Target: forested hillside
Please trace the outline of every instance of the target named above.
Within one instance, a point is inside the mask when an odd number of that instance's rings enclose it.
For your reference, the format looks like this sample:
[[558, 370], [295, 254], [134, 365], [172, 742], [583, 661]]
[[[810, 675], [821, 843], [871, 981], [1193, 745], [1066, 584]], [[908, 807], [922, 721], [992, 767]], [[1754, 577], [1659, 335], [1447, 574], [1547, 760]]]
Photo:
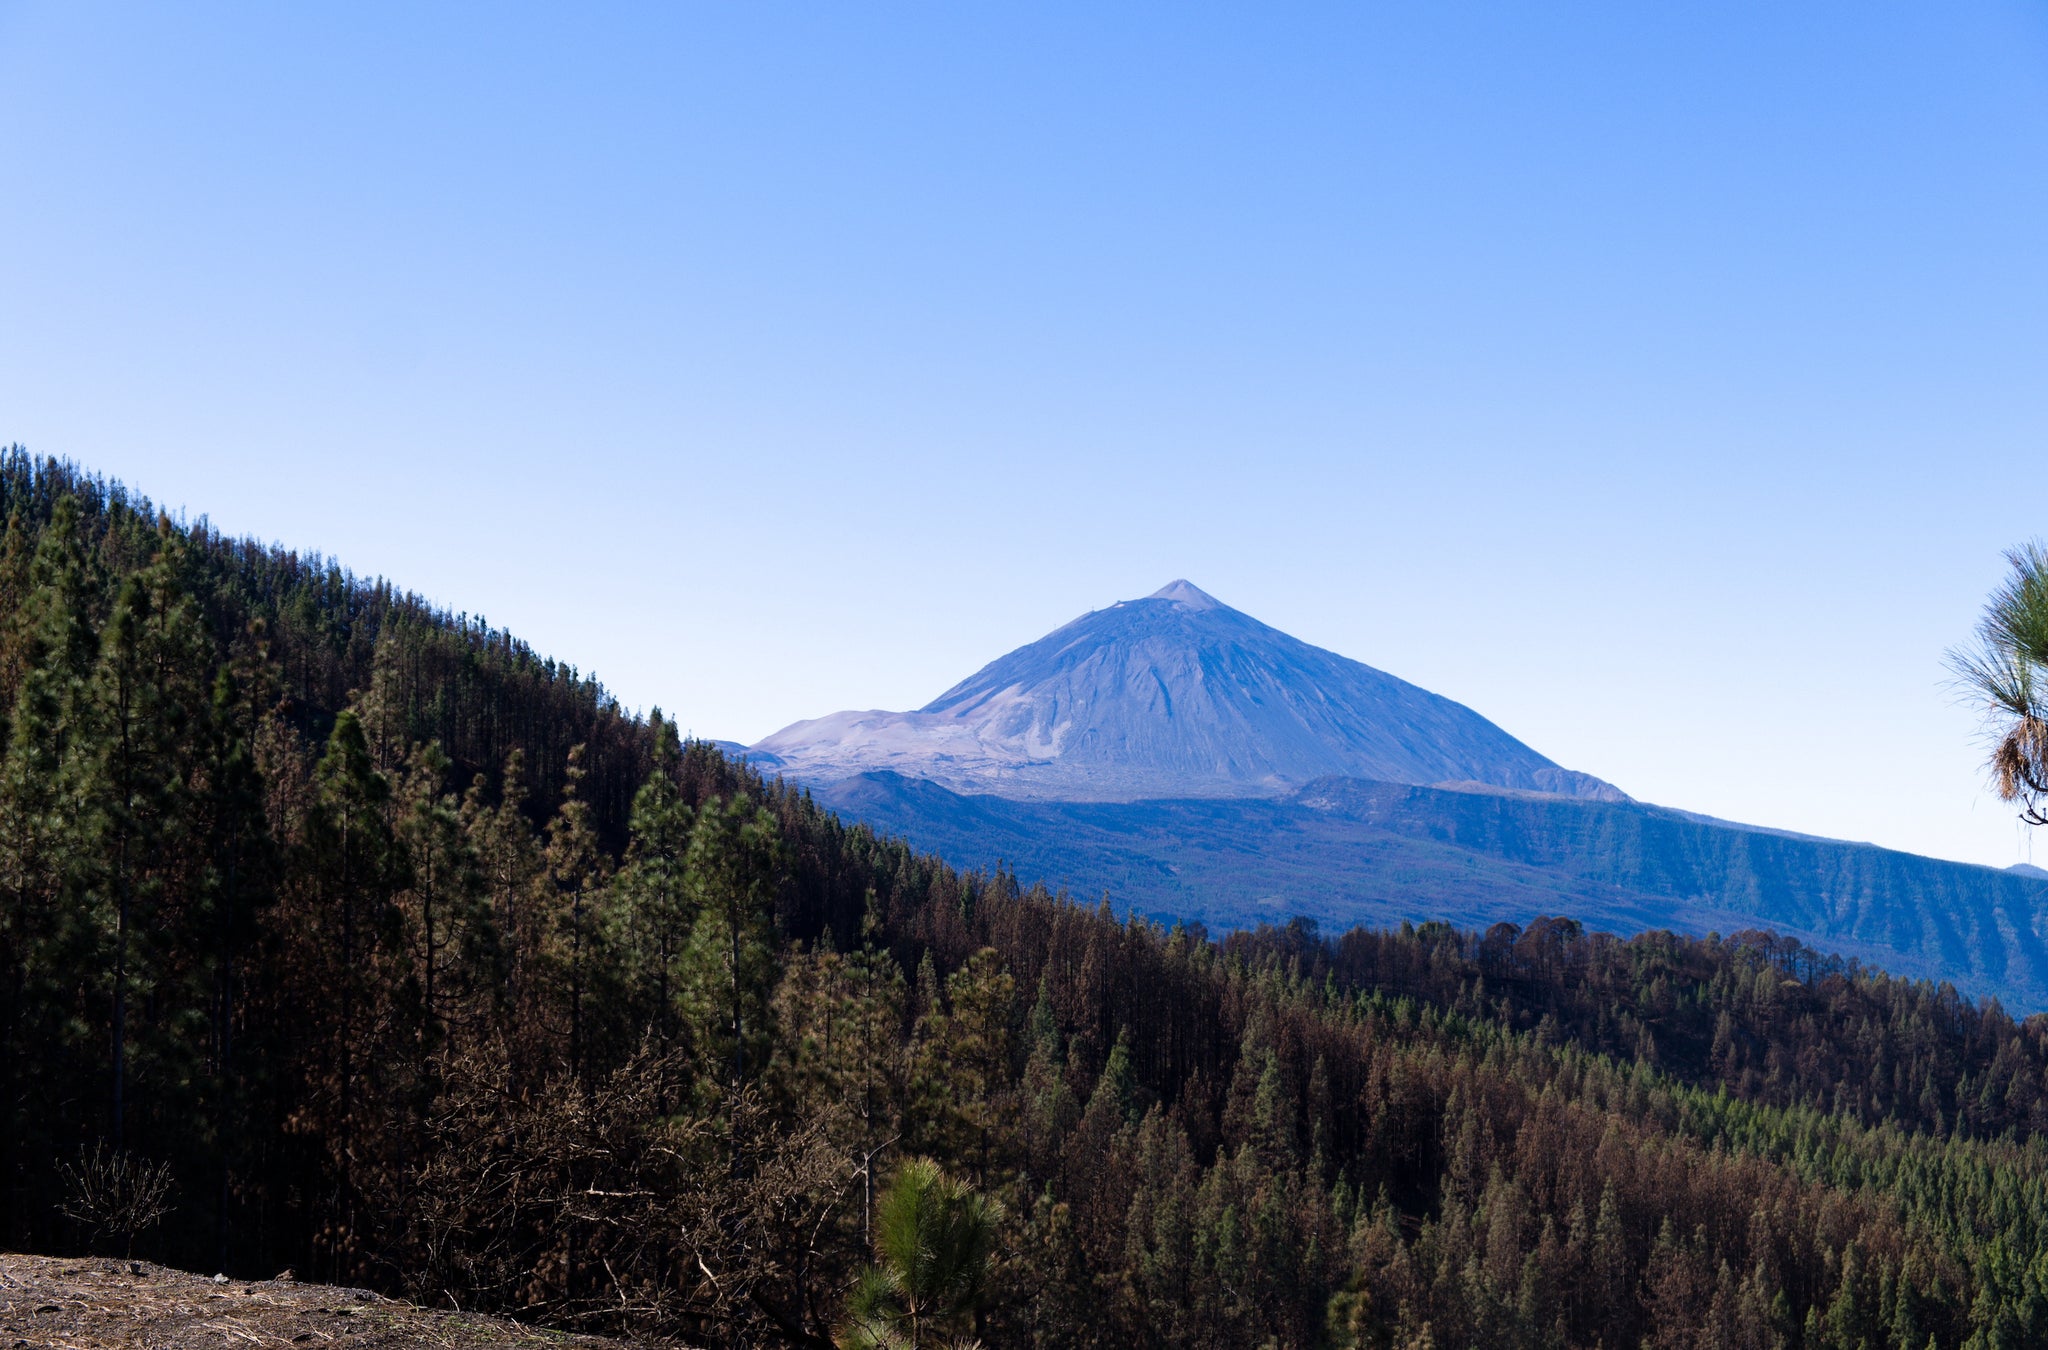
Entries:
[[[15, 451], [0, 466], [0, 705], [9, 710], [0, 780], [1, 1244], [46, 1251], [124, 1247], [178, 1265], [356, 1281], [437, 1305], [730, 1345], [828, 1345], [880, 1221], [876, 1195], [904, 1160], [922, 1156], [1001, 1204], [994, 1267], [964, 1326], [991, 1346], [2021, 1346], [2048, 1343], [2048, 1028], [1764, 936], [1612, 939], [1560, 919], [1472, 934], [1432, 925], [1325, 938], [1304, 923], [1212, 938], [1073, 903], [1004, 874], [960, 874], [617, 706], [593, 683], [499, 633], [323, 563], [171, 523], [120, 490]], [[160, 1180], [162, 1222], [139, 1213]]]

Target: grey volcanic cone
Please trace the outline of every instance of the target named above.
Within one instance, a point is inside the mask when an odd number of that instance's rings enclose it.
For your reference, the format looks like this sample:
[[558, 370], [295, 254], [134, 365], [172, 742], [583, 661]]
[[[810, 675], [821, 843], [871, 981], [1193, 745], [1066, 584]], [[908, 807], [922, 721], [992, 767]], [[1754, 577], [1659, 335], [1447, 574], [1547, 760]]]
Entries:
[[1071, 801], [1279, 796], [1315, 779], [1334, 776], [1410, 784], [1460, 784], [1616, 801], [1626, 796], [1597, 778], [1562, 768], [1468, 708], [1358, 662], [1301, 642], [1215, 600], [1184, 580], [1151, 595], [1095, 611], [992, 663], [916, 712], [845, 712], [788, 726], [749, 749], [756, 761], [803, 781], [825, 784], [879, 769], [930, 780], [957, 791]]

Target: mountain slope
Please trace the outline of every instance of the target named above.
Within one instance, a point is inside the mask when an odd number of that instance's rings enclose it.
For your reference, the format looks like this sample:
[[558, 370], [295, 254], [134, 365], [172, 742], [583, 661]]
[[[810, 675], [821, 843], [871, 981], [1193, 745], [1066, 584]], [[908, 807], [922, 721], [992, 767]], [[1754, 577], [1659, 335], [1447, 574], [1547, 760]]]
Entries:
[[1522, 790], [1613, 800], [1624, 794], [1595, 778], [1563, 769], [1468, 708], [1358, 662], [1302, 642], [1215, 600], [1184, 580], [1148, 596], [1095, 611], [992, 663], [915, 712], [844, 712], [787, 727], [751, 748], [755, 762], [806, 782], [824, 783], [883, 768], [965, 790], [1036, 799], [1117, 801], [1157, 797], [1277, 797], [1319, 777], [1341, 776], [1420, 784], [1467, 781]]
[[2034, 1009], [2048, 1007], [2048, 889], [2043, 879], [1748, 826], [1633, 802], [1602, 781], [1562, 769], [1464, 706], [1271, 629], [1182, 581], [1088, 615], [994, 662], [914, 713], [846, 713], [785, 729], [748, 752], [757, 764], [818, 788], [825, 803], [970, 867], [995, 864], [1165, 919], [1188, 918], [1234, 928], [1304, 915], [1336, 928], [1430, 917], [1472, 926], [1563, 913], [1618, 933], [1663, 928], [1699, 933], [1768, 926], [1840, 953]]
[[2016, 1011], [2048, 1010], [2048, 880], [1854, 844], [1726, 824], [1650, 806], [1334, 779], [1319, 781], [1284, 799], [1053, 803], [956, 794], [934, 784], [877, 772], [822, 790], [823, 804], [968, 866], [1004, 865], [1017, 873], [1155, 916], [1235, 928], [1305, 916], [1332, 928], [1442, 918], [1467, 928], [1560, 913], [1617, 933], [1663, 928], [1699, 933], [1767, 927], [1904, 975], [1951, 981], [1971, 995], [1994, 994]]

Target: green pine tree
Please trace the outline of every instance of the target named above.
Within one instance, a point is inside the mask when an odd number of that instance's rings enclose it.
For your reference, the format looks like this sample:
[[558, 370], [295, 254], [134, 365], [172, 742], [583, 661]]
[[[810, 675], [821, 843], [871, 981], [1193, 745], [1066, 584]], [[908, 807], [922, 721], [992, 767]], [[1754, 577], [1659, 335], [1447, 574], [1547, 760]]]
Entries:
[[947, 1176], [929, 1159], [914, 1159], [900, 1166], [878, 1206], [874, 1234], [875, 1262], [861, 1273], [848, 1300], [845, 1317], [834, 1340], [841, 1350], [916, 1350], [977, 1345], [975, 1323], [995, 1254], [997, 1228], [1004, 1216], [1000, 1204]]
[[211, 661], [194, 607], [182, 586], [183, 544], [165, 525], [152, 564], [123, 581], [101, 638], [99, 656], [76, 718], [71, 752], [77, 767], [82, 822], [92, 838], [84, 881], [93, 910], [110, 916], [111, 1138], [116, 1149], [125, 1147], [130, 1065], [130, 1010], [136, 994], [149, 995], [159, 962], [182, 945], [176, 916], [161, 912], [165, 877], [160, 863], [175, 852], [188, 815], [192, 749], [203, 740], [203, 718], [210, 706], [202, 681]]
[[570, 750], [561, 804], [549, 826], [545, 857], [548, 878], [553, 882], [555, 963], [566, 981], [569, 1071], [576, 1080], [588, 1087], [591, 1072], [586, 1002], [597, 937], [594, 919], [608, 864], [598, 843], [594, 818], [583, 791], [587, 745], [579, 744]]
[[684, 960], [689, 1021], [705, 1069], [736, 1089], [766, 1065], [771, 1030], [767, 1010], [776, 972], [773, 906], [781, 856], [780, 834], [772, 814], [752, 803], [714, 798], [705, 803], [693, 824], [686, 859], [688, 898], [696, 914]]
[[394, 844], [386, 814], [391, 786], [373, 763], [361, 722], [351, 710], [339, 713], [315, 772], [316, 795], [305, 833], [318, 917], [325, 930], [322, 979], [335, 1004], [330, 1024], [331, 1076], [324, 1086], [330, 1123], [329, 1144], [335, 1167], [335, 1244], [344, 1250], [355, 1230], [357, 1136], [363, 1072], [377, 1063], [372, 1014], [386, 917], [394, 884]]
[[649, 1036], [664, 1060], [682, 1041], [681, 995], [684, 988], [684, 958], [695, 913], [686, 867], [694, 817], [677, 784], [681, 758], [676, 729], [657, 712], [653, 715], [654, 765], [633, 799], [626, 861], [608, 890], [606, 927], [638, 1033]]

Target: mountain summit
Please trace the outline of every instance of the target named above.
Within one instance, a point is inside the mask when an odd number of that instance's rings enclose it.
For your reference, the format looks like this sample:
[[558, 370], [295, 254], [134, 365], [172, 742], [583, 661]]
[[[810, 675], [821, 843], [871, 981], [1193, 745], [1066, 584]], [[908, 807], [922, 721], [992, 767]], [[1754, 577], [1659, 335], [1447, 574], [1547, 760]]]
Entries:
[[1620, 791], [1594, 777], [1562, 768], [1466, 707], [1360, 663], [1300, 641], [1224, 604], [1184, 579], [1146, 596], [1092, 612], [1000, 658], [915, 712], [844, 712], [791, 725], [749, 749], [757, 763], [820, 785], [881, 769], [936, 782], [954, 790], [1021, 798], [1082, 801], [1279, 796], [1315, 779], [1336, 776], [1409, 784], [1453, 784], [1623, 801]]

